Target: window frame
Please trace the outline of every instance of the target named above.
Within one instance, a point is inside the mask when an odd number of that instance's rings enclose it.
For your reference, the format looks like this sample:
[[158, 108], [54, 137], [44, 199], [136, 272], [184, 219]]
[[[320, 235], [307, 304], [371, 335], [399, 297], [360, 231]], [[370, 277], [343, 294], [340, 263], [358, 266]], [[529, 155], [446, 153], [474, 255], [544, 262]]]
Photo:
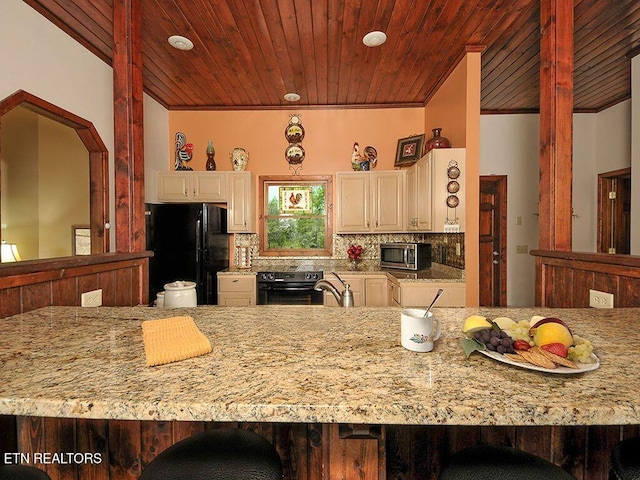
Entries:
[[[259, 176], [260, 195], [259, 202], [261, 210], [259, 217], [259, 230], [260, 234], [259, 251], [260, 256], [332, 256], [333, 220], [333, 176], [330, 175], [288, 176], [277, 175], [279, 176]], [[318, 185], [325, 184], [325, 245], [323, 250], [319, 249], [267, 249], [267, 230], [268, 204], [268, 195], [267, 190], [269, 186], [277, 185], [282, 186], [295, 186]]]

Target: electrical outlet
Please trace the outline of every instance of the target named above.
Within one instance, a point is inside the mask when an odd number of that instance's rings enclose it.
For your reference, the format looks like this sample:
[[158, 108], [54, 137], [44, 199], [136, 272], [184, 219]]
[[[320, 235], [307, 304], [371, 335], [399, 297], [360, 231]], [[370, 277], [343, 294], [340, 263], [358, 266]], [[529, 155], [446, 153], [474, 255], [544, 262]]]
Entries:
[[516, 254], [528, 254], [529, 251], [528, 246], [529, 245], [516, 245]]
[[589, 303], [590, 307], [599, 308], [614, 308], [614, 294], [589, 289]]
[[86, 292], [81, 295], [81, 307], [97, 307], [102, 305], [102, 289]]
[[460, 243], [456, 243], [456, 256], [461, 256], [461, 245]]

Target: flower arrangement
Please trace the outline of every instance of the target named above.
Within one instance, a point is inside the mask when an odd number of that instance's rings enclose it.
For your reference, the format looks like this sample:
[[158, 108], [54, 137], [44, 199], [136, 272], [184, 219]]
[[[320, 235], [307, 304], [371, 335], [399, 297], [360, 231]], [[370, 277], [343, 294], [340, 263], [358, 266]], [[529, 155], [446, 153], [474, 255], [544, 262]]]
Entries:
[[351, 260], [360, 260], [361, 258], [362, 253], [363, 249], [361, 245], [350, 245], [347, 251], [348, 257]]

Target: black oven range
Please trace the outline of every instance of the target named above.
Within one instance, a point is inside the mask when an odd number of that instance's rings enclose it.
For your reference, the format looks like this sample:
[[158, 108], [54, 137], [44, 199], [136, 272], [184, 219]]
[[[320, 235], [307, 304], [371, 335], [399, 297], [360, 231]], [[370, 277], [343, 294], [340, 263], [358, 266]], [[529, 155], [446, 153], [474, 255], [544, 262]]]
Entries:
[[311, 270], [303, 266], [294, 266], [276, 271], [261, 271], [257, 273], [257, 301], [258, 305], [323, 305], [323, 292], [314, 290], [314, 286], [317, 281], [323, 278], [323, 272], [320, 270]]

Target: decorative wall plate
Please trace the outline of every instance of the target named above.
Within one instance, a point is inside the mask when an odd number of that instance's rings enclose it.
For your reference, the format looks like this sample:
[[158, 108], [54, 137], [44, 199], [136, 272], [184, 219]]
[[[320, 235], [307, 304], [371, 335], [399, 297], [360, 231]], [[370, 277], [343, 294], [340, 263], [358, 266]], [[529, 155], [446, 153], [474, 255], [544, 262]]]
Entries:
[[285, 157], [289, 164], [297, 165], [303, 162], [305, 156], [305, 152], [302, 146], [298, 144], [290, 144], [285, 151]]
[[450, 208], [456, 208], [459, 204], [459, 199], [457, 196], [453, 195], [449, 195], [446, 200], [447, 206]]
[[455, 179], [459, 177], [461, 172], [460, 173], [460, 169], [457, 166], [453, 165], [447, 169], [447, 174], [448, 178], [453, 179]]
[[460, 185], [457, 181], [453, 180], [447, 183], [447, 191], [450, 193], [457, 193], [460, 189]]
[[285, 130], [285, 137], [289, 143], [299, 143], [304, 139], [305, 133], [304, 127], [298, 123], [290, 123]]

